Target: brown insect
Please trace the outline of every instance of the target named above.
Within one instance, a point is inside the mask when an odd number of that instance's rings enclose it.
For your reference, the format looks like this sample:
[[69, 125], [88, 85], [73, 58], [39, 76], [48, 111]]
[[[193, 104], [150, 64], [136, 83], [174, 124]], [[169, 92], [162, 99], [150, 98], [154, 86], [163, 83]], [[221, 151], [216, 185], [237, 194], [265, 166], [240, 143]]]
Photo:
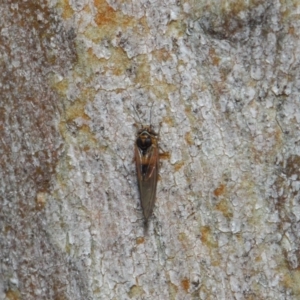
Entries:
[[138, 130], [135, 145], [135, 156], [137, 175], [138, 184], [139, 188], [141, 204], [146, 223], [151, 215], [154, 207], [156, 195], [157, 182], [158, 178], [159, 157], [158, 144], [158, 134], [153, 130], [151, 125], [147, 126], [143, 126]]

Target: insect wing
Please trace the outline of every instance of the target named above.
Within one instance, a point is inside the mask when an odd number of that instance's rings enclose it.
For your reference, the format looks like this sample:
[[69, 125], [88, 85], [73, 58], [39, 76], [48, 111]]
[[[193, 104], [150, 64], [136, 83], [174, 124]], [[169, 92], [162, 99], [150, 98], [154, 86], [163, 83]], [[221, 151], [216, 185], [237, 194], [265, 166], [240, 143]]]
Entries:
[[136, 165], [138, 182], [140, 194], [141, 204], [146, 222], [152, 213], [155, 201], [156, 196], [156, 192], [158, 172], [158, 149], [156, 143], [151, 145], [144, 154], [137, 146], [135, 147]]

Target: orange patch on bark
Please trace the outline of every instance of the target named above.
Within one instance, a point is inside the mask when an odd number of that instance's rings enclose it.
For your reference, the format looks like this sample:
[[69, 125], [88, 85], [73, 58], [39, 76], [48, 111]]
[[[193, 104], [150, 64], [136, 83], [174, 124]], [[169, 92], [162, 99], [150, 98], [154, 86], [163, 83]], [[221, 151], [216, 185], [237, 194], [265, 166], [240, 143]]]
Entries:
[[224, 194], [225, 190], [225, 185], [223, 184], [222, 183], [219, 187], [214, 190], [214, 195], [218, 197], [219, 196], [223, 194]]
[[184, 278], [181, 282], [181, 285], [186, 292], [187, 292], [190, 286], [190, 284], [189, 280], [185, 278], [185, 280]]
[[139, 237], [137, 238], [136, 239], [136, 243], [137, 245], [145, 243], [144, 242], [144, 237]]

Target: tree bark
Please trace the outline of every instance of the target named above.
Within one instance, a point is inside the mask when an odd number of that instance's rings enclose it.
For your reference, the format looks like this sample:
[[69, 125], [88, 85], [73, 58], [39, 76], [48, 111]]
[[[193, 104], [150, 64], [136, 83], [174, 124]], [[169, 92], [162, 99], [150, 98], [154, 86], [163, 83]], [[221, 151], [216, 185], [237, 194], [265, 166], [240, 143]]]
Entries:
[[[289, 299], [299, 299], [300, 236], [300, 160], [299, 65], [300, 33], [299, 4], [281, 1], [146, 1], [90, 0], [76, 1], [40, 0], [38, 4], [28, 1], [5, 0], [0, 6], [0, 148], [1, 160], [0, 193], [0, 299]], [[161, 153], [157, 195], [153, 213], [145, 227], [139, 196], [134, 159], [136, 132], [135, 124], [152, 125], [159, 134]]]

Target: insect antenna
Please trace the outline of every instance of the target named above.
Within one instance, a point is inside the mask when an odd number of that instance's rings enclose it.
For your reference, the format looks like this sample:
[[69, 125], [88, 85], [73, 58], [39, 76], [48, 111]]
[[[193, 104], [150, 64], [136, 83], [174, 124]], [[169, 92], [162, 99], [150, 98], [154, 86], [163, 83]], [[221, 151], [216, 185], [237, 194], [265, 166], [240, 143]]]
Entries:
[[152, 115], [152, 111], [154, 103], [153, 101], [152, 104], [150, 112], [150, 127], [152, 127], [152, 121], [151, 123], [152, 119], [151, 121]]
[[135, 113], [137, 116], [139, 120], [141, 126], [143, 124], [137, 111], [135, 107], [131, 104], [135, 112]]

